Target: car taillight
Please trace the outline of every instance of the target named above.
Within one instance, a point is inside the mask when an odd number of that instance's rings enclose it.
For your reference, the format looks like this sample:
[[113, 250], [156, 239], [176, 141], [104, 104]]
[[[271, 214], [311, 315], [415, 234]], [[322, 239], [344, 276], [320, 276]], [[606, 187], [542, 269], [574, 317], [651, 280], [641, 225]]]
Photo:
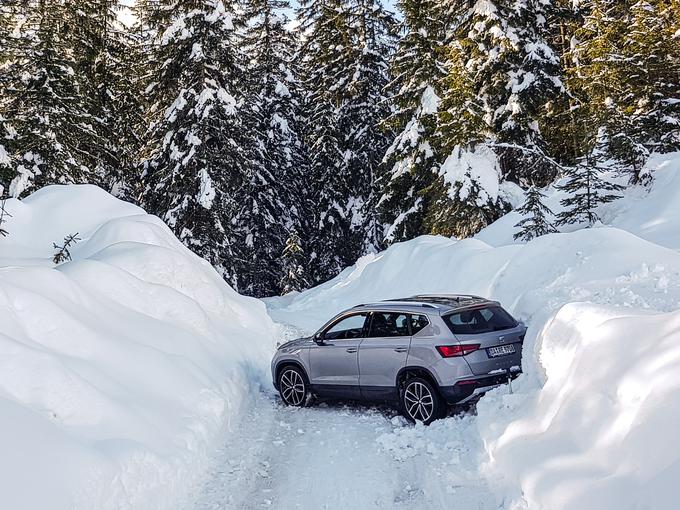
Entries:
[[480, 344], [472, 344], [462, 345], [437, 346], [436, 348], [442, 357], [446, 358], [455, 357], [459, 357], [464, 356], [477, 350], [480, 348]]
[[476, 380], [463, 380], [457, 382], [456, 385], [461, 386], [465, 386], [478, 385], [478, 381]]

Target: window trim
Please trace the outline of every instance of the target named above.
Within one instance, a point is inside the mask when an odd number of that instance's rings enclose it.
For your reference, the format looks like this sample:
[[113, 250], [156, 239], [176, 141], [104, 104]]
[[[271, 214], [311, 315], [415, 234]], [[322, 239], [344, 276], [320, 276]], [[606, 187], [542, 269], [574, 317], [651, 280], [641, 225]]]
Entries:
[[[367, 327], [366, 325], [371, 314], [371, 312], [364, 311], [362, 312], [351, 312], [343, 315], [334, 320], [329, 324], [322, 328], [318, 334], [314, 336], [320, 336], [320, 339], [325, 339], [326, 334], [336, 325], [345, 320], [355, 316], [359, 316], [364, 315], [365, 317], [364, 324], [362, 328], [362, 336], [359, 338], [366, 338], [367, 331]], [[334, 339], [337, 340], [348, 340], [346, 339]]]
[[[426, 314], [418, 313], [409, 313], [409, 328], [410, 336], [412, 337], [416, 335], [432, 324], [432, 323], [429, 318]], [[425, 317], [425, 318], [427, 322], [426, 326], [425, 326], [418, 331], [414, 333], [413, 331], [412, 322], [412, 318], [415, 316], [420, 316]]]

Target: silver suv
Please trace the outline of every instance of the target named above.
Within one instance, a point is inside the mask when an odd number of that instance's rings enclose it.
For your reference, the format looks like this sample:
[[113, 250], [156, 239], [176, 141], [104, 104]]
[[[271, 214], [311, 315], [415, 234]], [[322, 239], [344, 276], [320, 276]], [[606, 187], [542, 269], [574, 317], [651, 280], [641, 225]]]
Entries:
[[312, 397], [350, 399], [398, 403], [402, 412], [408, 419], [428, 424], [446, 414], [447, 406], [472, 401], [485, 392], [520, 374], [521, 354], [526, 327], [517, 321], [496, 302], [469, 295], [421, 295], [408, 298], [360, 305], [336, 315], [311, 337], [298, 339], [281, 345], [273, 358], [271, 367], [274, 384], [286, 405], [303, 406], [309, 403]]

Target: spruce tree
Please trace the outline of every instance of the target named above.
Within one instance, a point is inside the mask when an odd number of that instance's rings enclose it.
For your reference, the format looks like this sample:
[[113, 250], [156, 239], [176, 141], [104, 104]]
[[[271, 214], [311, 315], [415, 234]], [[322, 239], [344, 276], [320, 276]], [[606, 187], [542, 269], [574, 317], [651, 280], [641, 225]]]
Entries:
[[140, 164], [139, 155], [143, 145], [143, 138], [146, 127], [144, 116], [146, 105], [145, 101], [143, 72], [145, 60], [143, 40], [134, 33], [119, 26], [113, 27], [114, 34], [108, 48], [108, 60], [110, 71], [107, 75], [107, 87], [109, 92], [104, 104], [108, 113], [107, 118], [108, 135], [117, 164], [106, 177], [106, 189], [119, 198], [136, 201], [143, 183], [140, 182], [138, 169]]
[[570, 169], [566, 183], [557, 187], [571, 195], [562, 200], [561, 205], [566, 209], [557, 215], [557, 225], [578, 224], [585, 223], [589, 226], [593, 226], [599, 219], [595, 209], [600, 205], [611, 202], [619, 198], [624, 186], [613, 183], [603, 178], [602, 173], [613, 168], [608, 159], [608, 150], [609, 142], [605, 129], [601, 128], [598, 133], [597, 143], [590, 153], [582, 158], [577, 166]]
[[398, 5], [403, 16], [400, 28], [401, 36], [396, 52], [391, 60], [392, 81], [387, 85], [387, 93], [395, 109], [385, 123], [398, 134], [386, 152], [384, 160], [387, 170], [381, 183], [383, 190], [380, 202], [380, 218], [387, 225], [386, 242], [402, 241], [427, 233], [424, 227], [424, 221], [431, 199], [429, 189], [435, 181], [438, 155], [431, 140], [435, 130], [445, 70], [440, 55], [446, 35], [446, 25], [443, 19], [441, 4], [433, 0], [401, 0]]
[[13, 41], [11, 35], [13, 28], [13, 12], [14, 6], [10, 3], [3, 3], [0, 7], [0, 197], [4, 196], [9, 187], [13, 175], [10, 157], [6, 146], [8, 142], [9, 134], [6, 124], [6, 120], [2, 113], [6, 108], [3, 104], [7, 96], [7, 90], [10, 86], [15, 63], [13, 47]]
[[387, 83], [387, 67], [393, 19], [375, 0], [305, 0], [299, 9], [300, 30], [304, 35], [301, 66], [306, 90], [305, 105], [305, 118], [308, 128], [305, 133], [305, 142], [309, 151], [310, 200], [315, 204], [314, 216], [309, 227], [311, 277], [318, 282], [330, 278], [352, 263], [367, 250], [375, 249], [381, 237], [377, 216], [376, 174], [379, 170], [380, 154], [389, 144], [389, 139], [377, 128], [387, 112], [380, 91]]
[[287, 21], [281, 10], [289, 7], [287, 2], [280, 0], [249, 0], [246, 5], [247, 30], [243, 41], [244, 53], [248, 55], [246, 110], [244, 114], [244, 125], [254, 142], [255, 151], [251, 163], [251, 172], [241, 193], [241, 209], [235, 221], [241, 235], [236, 244], [239, 248], [236, 253], [238, 285], [241, 292], [257, 296], [279, 294], [279, 284], [286, 269], [281, 266], [280, 254], [291, 228], [299, 229], [302, 215], [306, 214], [303, 183], [306, 160], [301, 137], [301, 93], [294, 56], [297, 42], [285, 26]]
[[526, 194], [526, 199], [523, 205], [515, 210], [525, 217], [514, 226], [520, 230], [514, 234], [513, 239], [518, 240], [529, 241], [535, 238], [548, 234], [558, 232], [548, 217], [553, 215], [552, 211], [544, 204], [545, 196], [537, 187], [531, 186]]
[[16, 72], [22, 77], [6, 90], [1, 113], [12, 134], [6, 148], [14, 162], [9, 189], [11, 196], [22, 196], [44, 185], [58, 183], [100, 183], [101, 177], [95, 168], [96, 160], [89, 149], [102, 142], [94, 127], [97, 121], [91, 110], [83, 79], [77, 72], [77, 65], [71, 45], [71, 35], [76, 28], [73, 4], [56, 0], [40, 0], [35, 3], [21, 3], [23, 19], [21, 27], [13, 32], [12, 37], [16, 39]]
[[8, 141], [8, 137], [7, 130], [5, 126], [5, 119], [0, 114], [0, 196], [4, 196], [6, 192], [8, 192], [12, 176], [12, 162], [9, 154], [5, 146]]
[[[441, 174], [433, 184], [428, 191], [431, 197], [432, 202], [425, 220], [425, 226], [430, 233], [463, 239], [474, 235], [504, 214], [509, 210], [509, 205], [491, 189], [487, 189], [480, 184], [482, 180], [476, 167], [477, 163], [468, 161], [465, 153], [460, 150], [455, 150], [444, 163], [440, 170]], [[487, 160], [482, 165], [488, 164]]]
[[184, 243], [210, 262], [231, 283], [236, 283], [234, 261], [235, 226], [231, 223], [240, 210], [240, 195], [244, 181], [251, 171], [252, 144], [248, 133], [244, 130], [241, 117], [243, 68], [235, 36], [234, 13], [226, 10], [223, 2], [212, 0], [163, 0], [149, 7], [147, 24], [155, 29], [154, 51], [148, 101], [151, 106], [147, 115], [150, 125], [144, 149], [144, 177], [146, 184], [143, 203], [149, 211], [164, 219]]
[[282, 255], [283, 276], [280, 282], [281, 291], [284, 295], [291, 292], [303, 290], [308, 284], [305, 273], [305, 268], [304, 251], [301, 245], [301, 241], [296, 231], [293, 230], [287, 239]]
[[[424, 222], [430, 231], [460, 237], [473, 235], [508, 210], [508, 205], [498, 190], [503, 180], [511, 180], [523, 186], [549, 184], [555, 175], [557, 166], [549, 155], [540, 126], [551, 102], [564, 95], [559, 60], [549, 43], [548, 20], [553, 17], [553, 2], [538, 0], [516, 2], [508, 0], [491, 0], [473, 3], [453, 0], [447, 4], [449, 35], [443, 54], [448, 74], [443, 81], [438, 123], [432, 139], [440, 160], [442, 177], [429, 187], [428, 194], [432, 199]], [[475, 166], [466, 173], [464, 165]]]
[[344, 166], [343, 171], [350, 185], [350, 195], [348, 215], [351, 219], [351, 233], [360, 242], [355, 258], [368, 252], [374, 252], [382, 248], [383, 232], [377, 209], [380, 193], [378, 184], [383, 156], [393, 139], [392, 131], [385, 128], [385, 121], [391, 112], [391, 105], [384, 95], [384, 90], [389, 82], [389, 61], [395, 46], [396, 18], [381, 5], [380, 0], [350, 0], [347, 5], [350, 33], [349, 45], [340, 56], [340, 69], [348, 73], [340, 78], [341, 90], [341, 106], [339, 110], [339, 125], [344, 137], [342, 146]]
[[139, 56], [133, 38], [118, 20], [119, 0], [71, 0], [72, 16], [78, 29], [71, 33], [71, 46], [77, 58], [76, 72], [81, 76], [81, 81], [84, 85], [81, 94], [87, 96], [89, 108], [94, 119], [93, 128], [98, 135], [94, 145], [87, 148], [93, 160], [92, 165], [100, 176], [99, 182], [106, 189], [123, 198], [132, 196], [133, 169], [139, 144], [142, 110], [139, 94], [135, 94], [135, 80], [136, 60]]
[[330, 278], [347, 264], [353, 251], [345, 245], [344, 240], [349, 239], [349, 227], [346, 217], [346, 201], [350, 192], [342, 174], [343, 158], [341, 147], [342, 137], [338, 123], [338, 85], [335, 80], [337, 51], [348, 43], [345, 39], [347, 20], [341, 14], [341, 0], [303, 0], [297, 14], [300, 24], [298, 30], [303, 44], [300, 50], [300, 65], [305, 93], [303, 100], [304, 123], [303, 140], [309, 151], [308, 170], [308, 185], [310, 201], [315, 204], [306, 231], [303, 236], [307, 241], [311, 279], [316, 283]]
[[553, 18], [553, 0], [529, 0], [518, 2], [507, 0], [486, 0], [476, 3], [470, 10], [465, 2], [453, 2], [457, 8], [454, 13], [453, 36], [447, 50], [447, 61], [449, 76], [443, 100], [444, 111], [439, 132], [444, 147], [451, 150], [453, 146], [472, 147], [481, 143], [490, 144], [497, 152], [503, 178], [525, 185], [534, 184], [545, 185], [555, 177], [556, 168], [546, 156], [546, 146], [541, 130], [541, 122], [549, 103], [564, 94], [559, 60], [549, 42], [548, 20]]
[[[639, 1], [588, 0], [579, 4], [582, 21], [575, 31], [573, 48], [569, 56], [569, 86], [580, 100], [583, 110], [582, 120], [589, 125], [605, 127], [608, 135], [608, 146], [604, 148], [609, 156], [624, 162], [632, 183], [645, 182], [648, 178], [640, 173], [649, 153], [670, 151], [680, 149], [680, 137], [677, 126], [680, 121], [680, 105], [676, 100], [680, 93], [680, 82], [677, 78], [678, 56], [680, 52], [674, 35], [678, 20], [673, 18], [672, 6], [663, 0]], [[597, 129], [590, 132], [590, 139], [596, 139]]]

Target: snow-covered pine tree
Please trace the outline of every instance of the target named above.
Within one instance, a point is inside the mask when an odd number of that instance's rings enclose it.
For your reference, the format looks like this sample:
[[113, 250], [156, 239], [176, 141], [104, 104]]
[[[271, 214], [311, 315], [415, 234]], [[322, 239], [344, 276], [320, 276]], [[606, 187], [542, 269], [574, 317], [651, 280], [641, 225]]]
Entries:
[[139, 154], [143, 144], [143, 136], [147, 127], [144, 119], [145, 107], [144, 81], [142, 72], [144, 68], [145, 57], [143, 53], [145, 45], [136, 33], [117, 24], [110, 28], [113, 32], [108, 47], [108, 63], [111, 70], [107, 75], [109, 94], [106, 105], [109, 113], [110, 139], [118, 165], [106, 177], [106, 186], [115, 196], [125, 199], [136, 200], [142, 186], [139, 176]]
[[300, 291], [307, 287], [308, 283], [305, 274], [305, 259], [301, 241], [297, 233], [294, 229], [290, 233], [286, 241], [285, 247], [282, 254], [282, 259], [283, 275], [280, 284], [281, 291], [283, 295], [296, 291]]
[[15, 80], [12, 86], [5, 89], [1, 112], [12, 135], [5, 148], [15, 161], [8, 192], [13, 196], [22, 196], [46, 184], [67, 183], [100, 182], [93, 165], [93, 155], [87, 150], [100, 142], [98, 134], [93, 126], [96, 122], [89, 107], [89, 98], [84, 94], [85, 88], [77, 71], [77, 64], [70, 44], [72, 31], [76, 29], [71, 3], [59, 0], [38, 0], [34, 2], [21, 2], [19, 6], [22, 23], [12, 33], [17, 51], [14, 56], [20, 80]]
[[339, 124], [340, 89], [345, 85], [341, 73], [346, 73], [340, 62], [340, 52], [350, 44], [348, 20], [341, 0], [302, 0], [297, 14], [300, 25], [298, 31], [303, 42], [300, 52], [301, 58], [300, 62], [302, 81], [305, 92], [304, 101], [304, 142], [309, 151], [308, 172], [308, 185], [310, 201], [314, 204], [307, 232], [301, 232], [308, 248], [309, 269], [312, 282], [316, 283], [327, 280], [352, 262], [360, 247], [350, 237], [351, 220], [348, 216], [350, 186], [344, 173], [343, 135], [340, 131]]
[[[680, 53], [678, 39], [674, 38], [677, 28], [677, 21], [668, 2], [663, 0], [587, 0], [577, 5], [583, 20], [575, 31], [572, 51], [569, 57], [569, 85], [584, 106], [583, 121], [592, 126], [605, 126], [608, 132], [609, 145], [605, 148], [609, 156], [623, 162], [633, 183], [649, 181], [641, 173], [644, 163], [651, 152], [663, 152], [680, 149], [680, 101], [680, 82], [677, 75], [678, 57]], [[589, 133], [594, 140], [597, 131]]]
[[387, 225], [385, 240], [389, 242], [403, 241], [426, 233], [424, 223], [430, 201], [427, 191], [437, 178], [436, 167], [439, 159], [431, 140], [436, 124], [440, 100], [442, 81], [446, 74], [440, 55], [446, 33], [446, 27], [441, 10], [441, 3], [434, 0], [401, 0], [398, 5], [403, 16], [400, 28], [401, 35], [396, 52], [391, 60], [392, 81], [387, 86], [387, 93], [395, 109], [385, 123], [398, 134], [385, 154], [384, 162], [388, 170], [383, 177], [381, 198], [379, 207], [381, 220]]
[[289, 8], [288, 2], [283, 0], [248, 0], [245, 5], [245, 16], [247, 27], [243, 43], [244, 53], [248, 55], [246, 110], [244, 114], [244, 127], [255, 142], [255, 151], [250, 167], [251, 172], [240, 195], [241, 210], [235, 220], [239, 229], [236, 253], [238, 285], [240, 291], [250, 295], [263, 296], [279, 294], [282, 276], [288, 269], [281, 265], [281, 254], [290, 230], [300, 228], [300, 217], [305, 214], [305, 198], [303, 183], [306, 160], [300, 134], [301, 128], [300, 110], [301, 93], [294, 56], [298, 43], [286, 27], [287, 21], [283, 10]]
[[240, 194], [246, 176], [250, 174], [249, 163], [253, 154], [250, 136], [244, 129], [241, 116], [243, 69], [235, 34], [234, 15], [221, 0], [163, 0], [149, 7], [147, 24], [154, 26], [156, 33], [151, 81], [147, 88], [150, 107], [148, 114], [150, 125], [144, 150], [146, 190], [141, 199], [146, 209], [164, 219], [187, 246], [206, 259], [231, 283], [236, 283], [233, 262], [234, 234], [236, 227], [231, 223], [240, 210]]
[[7, 2], [0, 5], [0, 197], [3, 197], [8, 190], [13, 175], [10, 157], [6, 147], [8, 141], [9, 133], [6, 126], [6, 120], [2, 113], [7, 109], [3, 104], [7, 96], [6, 91], [10, 86], [13, 76], [15, 64], [12, 33], [14, 21], [13, 12], [14, 6], [12, 2]]
[[135, 94], [134, 80], [135, 60], [139, 55], [127, 30], [118, 19], [119, 0], [71, 0], [69, 6], [73, 20], [78, 29], [71, 31], [71, 46], [77, 58], [77, 68], [83, 88], [80, 93], [86, 96], [93, 120], [93, 128], [99, 136], [94, 146], [86, 148], [93, 160], [91, 166], [96, 168], [101, 186], [121, 197], [130, 197], [132, 193], [131, 184], [136, 153], [139, 148], [139, 137], [142, 109], [139, 94]]
[[478, 180], [473, 177], [471, 170], [468, 170], [460, 180], [454, 183], [446, 183], [443, 177], [439, 176], [428, 191], [432, 203], [425, 221], [425, 227], [429, 233], [437, 235], [454, 236], [461, 239], [473, 236], [485, 227], [497, 219], [507, 209], [503, 208], [499, 213], [499, 208], [495, 202], [489, 199], [487, 192], [480, 185]]
[[[144, 178], [140, 176], [144, 171], [147, 156], [145, 152], [149, 143], [151, 122], [158, 119], [158, 113], [151, 114], [154, 104], [164, 93], [158, 89], [158, 72], [160, 67], [158, 45], [160, 37], [170, 22], [168, 9], [161, 4], [161, 0], [135, 0], [131, 7], [133, 23], [124, 34], [128, 42], [126, 55], [121, 56], [121, 71], [128, 69], [128, 73], [121, 72], [114, 75], [116, 83], [115, 89], [121, 93], [116, 103], [122, 107], [117, 117], [121, 129], [128, 129], [127, 133], [121, 135], [133, 152], [131, 166], [137, 169], [136, 176], [127, 183], [133, 195], [133, 200], [143, 202], [143, 196], [146, 184]], [[125, 104], [130, 104], [131, 108], [124, 108]], [[165, 100], [170, 100], [168, 95]]]
[[8, 127], [6, 124], [6, 120], [1, 113], [3, 111], [2, 102], [2, 91], [0, 91], [0, 197], [8, 195], [11, 182], [14, 177], [13, 163], [8, 148], [6, 148], [11, 142]]
[[557, 187], [571, 195], [564, 199], [560, 203], [566, 209], [557, 214], [557, 225], [580, 224], [587, 223], [588, 226], [593, 226], [599, 219], [595, 209], [602, 204], [611, 202], [619, 198], [624, 186], [611, 182], [603, 178], [602, 172], [613, 169], [609, 155], [609, 143], [606, 128], [600, 128], [598, 132], [597, 141], [592, 151], [581, 159], [578, 165], [570, 169], [566, 183]]
[[0, 3], [0, 71], [0, 100], [2, 100], [3, 94], [3, 90], [9, 85], [11, 77], [10, 73], [14, 62], [13, 51], [14, 48], [12, 34], [14, 27], [15, 20], [14, 15], [16, 7], [14, 0]]
[[[12, 164], [9, 153], [5, 146], [8, 142], [8, 133], [5, 124], [5, 120], [0, 112], [0, 197], [5, 196], [9, 189], [9, 186], [13, 177]], [[0, 104], [0, 111], [2, 111], [2, 105]], [[0, 96], [0, 102], [1, 104], [1, 94]]]
[[549, 103], [564, 92], [559, 60], [548, 41], [548, 21], [553, 15], [553, 0], [479, 0], [470, 9], [467, 2], [451, 2], [455, 6], [452, 24], [452, 39], [448, 46], [447, 61], [449, 68], [449, 78], [443, 100], [444, 112], [439, 134], [445, 146], [460, 145], [465, 148], [480, 143], [492, 144], [498, 154], [503, 177], [523, 185], [536, 184], [545, 185], [554, 178], [556, 169], [545, 155], [545, 143], [539, 126]]
[[355, 257], [380, 249], [383, 244], [383, 227], [378, 216], [378, 202], [381, 195], [378, 184], [383, 156], [393, 140], [393, 133], [386, 126], [385, 121], [391, 113], [391, 106], [384, 94], [385, 89], [390, 81], [389, 70], [389, 61], [394, 50], [397, 23], [394, 15], [383, 7], [380, 0], [348, 0], [347, 10], [349, 19], [350, 41], [340, 57], [340, 69], [347, 74], [341, 75], [339, 125], [344, 137], [342, 148], [344, 155], [344, 172], [350, 184], [350, 195], [348, 215], [351, 219], [352, 233], [361, 243]]
[[454, 149], [440, 167], [437, 179], [427, 191], [431, 201], [425, 221], [425, 227], [429, 233], [456, 237], [460, 239], [472, 236], [497, 219], [509, 210], [509, 206], [499, 192], [499, 172], [497, 159], [491, 149], [481, 147], [475, 152], [459, 148]]
[[307, 129], [305, 139], [310, 155], [311, 200], [316, 206], [309, 237], [312, 278], [317, 282], [329, 279], [381, 240], [376, 210], [375, 180], [382, 152], [391, 141], [378, 127], [387, 112], [380, 90], [388, 83], [387, 73], [393, 18], [376, 0], [305, 0], [299, 9], [300, 31], [304, 35], [302, 71], [307, 92], [305, 99]]
[[515, 240], [529, 241], [535, 238], [548, 234], [558, 232], [548, 217], [553, 215], [551, 209], [544, 204], [545, 196], [538, 187], [532, 186], [526, 191], [526, 199], [523, 205], [515, 210], [525, 217], [514, 226], [520, 230], [513, 235]]

